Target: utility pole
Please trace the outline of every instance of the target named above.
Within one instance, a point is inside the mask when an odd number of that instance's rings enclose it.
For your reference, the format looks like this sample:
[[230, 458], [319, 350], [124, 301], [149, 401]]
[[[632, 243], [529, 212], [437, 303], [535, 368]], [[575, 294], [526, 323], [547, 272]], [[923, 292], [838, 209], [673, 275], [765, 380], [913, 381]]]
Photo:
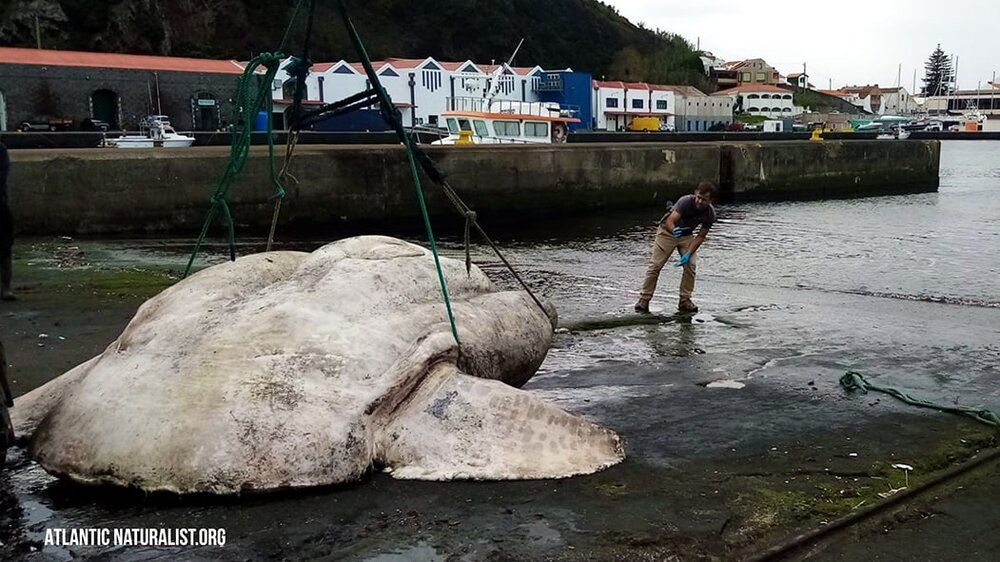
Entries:
[[39, 19], [37, 15], [34, 17], [36, 45], [37, 50], [42, 48], [41, 42], [40, 29]]

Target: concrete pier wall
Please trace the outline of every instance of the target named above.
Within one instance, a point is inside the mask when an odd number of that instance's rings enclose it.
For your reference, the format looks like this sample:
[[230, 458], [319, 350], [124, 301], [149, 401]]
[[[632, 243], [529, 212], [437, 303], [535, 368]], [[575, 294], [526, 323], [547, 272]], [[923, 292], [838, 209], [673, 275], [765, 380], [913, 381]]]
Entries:
[[[700, 179], [717, 180], [731, 199], [760, 199], [870, 195], [895, 192], [936, 190], [938, 183], [939, 145], [938, 141], [828, 141], [821, 143], [789, 141], [762, 143], [623, 143], [543, 146], [429, 147], [428, 152], [448, 175], [450, 183], [485, 220], [515, 220], [522, 217], [555, 216], [610, 208], [659, 208], [667, 200], [689, 192]], [[132, 234], [191, 233], [200, 227], [218, 180], [228, 160], [228, 147], [204, 147], [187, 149], [131, 150], [98, 149], [13, 151], [10, 187], [17, 230], [23, 234]], [[280, 216], [281, 232], [318, 230], [361, 224], [394, 226], [416, 220], [419, 211], [404, 150], [395, 146], [311, 146], [298, 146], [291, 168], [297, 182], [290, 180]], [[228, 197], [238, 228], [252, 227], [257, 235], [265, 234], [274, 209], [265, 148], [255, 148]], [[440, 190], [424, 177], [428, 205], [435, 216], [453, 213]]]
[[771, 200], [813, 198], [834, 198], [918, 191], [935, 191], [939, 185], [940, 141], [876, 141], [825, 141], [821, 142], [783, 141], [760, 143], [723, 143], [721, 181], [735, 200]]

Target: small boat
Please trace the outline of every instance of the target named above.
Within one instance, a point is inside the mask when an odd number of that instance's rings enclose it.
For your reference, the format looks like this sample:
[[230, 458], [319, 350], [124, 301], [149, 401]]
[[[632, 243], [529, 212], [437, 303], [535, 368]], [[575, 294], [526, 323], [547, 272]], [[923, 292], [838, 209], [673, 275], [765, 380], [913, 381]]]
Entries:
[[140, 130], [138, 135], [125, 135], [115, 138], [104, 139], [103, 145], [120, 148], [144, 148], [163, 147], [167, 148], [182, 147], [188, 147], [192, 145], [195, 138], [177, 133], [170, 124], [167, 116], [161, 115], [151, 115], [142, 120], [139, 125]]
[[565, 108], [554, 102], [528, 102], [505, 100], [490, 100], [486, 98], [456, 98], [449, 101], [450, 110], [443, 113], [449, 135], [431, 144], [451, 145], [467, 143], [476, 144], [540, 144], [563, 143], [567, 140], [569, 124], [581, 121], [572, 115], [572, 110]]

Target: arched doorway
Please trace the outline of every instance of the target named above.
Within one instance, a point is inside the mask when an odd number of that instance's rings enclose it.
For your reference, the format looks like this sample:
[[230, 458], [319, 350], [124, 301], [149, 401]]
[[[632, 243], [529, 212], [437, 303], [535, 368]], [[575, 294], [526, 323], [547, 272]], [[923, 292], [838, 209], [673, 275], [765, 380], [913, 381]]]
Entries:
[[213, 131], [218, 129], [220, 125], [220, 105], [213, 94], [209, 92], [201, 92], [192, 97], [192, 119], [195, 130], [208, 131]]
[[118, 96], [114, 91], [106, 89], [100, 89], [95, 91], [91, 95], [91, 117], [109, 124], [109, 129], [119, 129], [119, 116]]

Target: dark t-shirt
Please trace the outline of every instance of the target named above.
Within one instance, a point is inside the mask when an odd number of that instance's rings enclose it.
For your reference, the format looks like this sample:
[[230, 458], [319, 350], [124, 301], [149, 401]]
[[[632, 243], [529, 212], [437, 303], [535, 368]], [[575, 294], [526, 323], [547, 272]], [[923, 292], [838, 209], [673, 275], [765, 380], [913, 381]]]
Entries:
[[672, 207], [672, 211], [676, 211], [681, 215], [676, 225], [682, 228], [684, 235], [690, 235], [699, 224], [707, 231], [714, 223], [716, 219], [714, 207], [710, 204], [703, 209], [698, 209], [693, 195], [685, 195], [679, 199]]

